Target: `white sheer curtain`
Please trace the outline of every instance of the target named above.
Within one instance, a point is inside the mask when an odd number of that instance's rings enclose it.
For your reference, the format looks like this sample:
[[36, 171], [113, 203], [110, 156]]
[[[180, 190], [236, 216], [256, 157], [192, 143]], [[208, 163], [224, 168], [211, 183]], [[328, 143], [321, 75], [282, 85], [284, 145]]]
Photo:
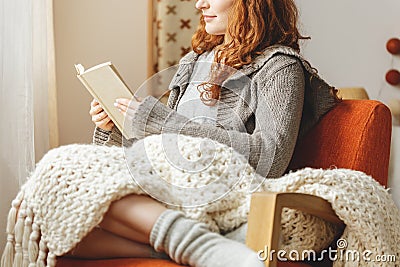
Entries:
[[57, 146], [57, 133], [56, 120], [49, 120], [50, 113], [53, 117], [56, 113], [55, 97], [54, 56], [52, 18], [52, 0], [1, 0], [0, 5], [0, 121], [1, 126], [0, 139], [0, 244], [1, 251], [5, 243], [5, 232], [6, 216], [12, 200], [34, 166], [36, 153], [36, 161], [52, 146]]

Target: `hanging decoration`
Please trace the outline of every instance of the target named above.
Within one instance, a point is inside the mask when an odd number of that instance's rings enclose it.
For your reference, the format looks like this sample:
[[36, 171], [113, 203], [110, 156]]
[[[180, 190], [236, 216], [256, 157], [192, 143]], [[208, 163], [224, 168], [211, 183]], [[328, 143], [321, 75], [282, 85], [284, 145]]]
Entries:
[[396, 38], [392, 38], [390, 39], [389, 39], [386, 45], [388, 52], [394, 55], [396, 55], [400, 54], [400, 39]]
[[[400, 98], [392, 97], [391, 98], [388, 102], [388, 105], [392, 113], [393, 117], [393, 121], [394, 125], [400, 125]], [[399, 70], [395, 69], [393, 66], [393, 59], [391, 69], [386, 72], [385, 78], [386, 82], [392, 86], [396, 87], [400, 90], [400, 74]], [[386, 46], [387, 51], [395, 57], [399, 55], [400, 55], [400, 39], [396, 38], [392, 38], [387, 41]]]
[[392, 85], [395, 86], [400, 84], [400, 73], [399, 71], [395, 69], [392, 69], [387, 72], [385, 77], [387, 82]]

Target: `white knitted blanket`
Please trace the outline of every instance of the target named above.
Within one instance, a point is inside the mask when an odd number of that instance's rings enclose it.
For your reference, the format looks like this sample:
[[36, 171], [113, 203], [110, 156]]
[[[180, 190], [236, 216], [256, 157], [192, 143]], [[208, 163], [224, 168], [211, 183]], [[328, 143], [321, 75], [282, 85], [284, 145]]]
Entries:
[[[164, 203], [168, 207], [181, 210], [189, 217], [207, 223], [211, 230], [228, 232], [246, 221], [249, 208], [251, 184], [262, 179], [247, 163], [246, 159], [231, 148], [205, 139], [182, 136], [175, 143], [176, 136], [148, 136], [127, 149], [92, 145], [68, 145], [49, 151], [37, 165], [13, 202], [8, 218], [7, 231], [7, 243], [1, 262], [1, 267], [22, 266], [55, 266], [56, 258], [68, 252], [101, 221], [111, 202], [130, 194], [148, 194]], [[389, 193], [372, 178], [360, 172], [342, 169], [324, 170], [307, 168], [286, 175], [277, 179], [266, 179], [257, 191], [290, 192], [300, 192], [319, 196], [329, 201], [337, 214], [347, 226], [341, 238], [345, 241], [347, 250], [360, 252], [369, 251], [368, 258], [373, 259], [382, 255], [394, 255], [397, 262], [349, 261], [342, 257], [335, 261], [335, 266], [399, 266], [400, 256], [400, 214]], [[297, 211], [286, 209], [282, 215], [282, 236], [281, 247], [287, 251], [294, 249], [299, 252], [309, 248], [319, 251], [329, 245], [337, 233], [335, 227], [317, 218]]]

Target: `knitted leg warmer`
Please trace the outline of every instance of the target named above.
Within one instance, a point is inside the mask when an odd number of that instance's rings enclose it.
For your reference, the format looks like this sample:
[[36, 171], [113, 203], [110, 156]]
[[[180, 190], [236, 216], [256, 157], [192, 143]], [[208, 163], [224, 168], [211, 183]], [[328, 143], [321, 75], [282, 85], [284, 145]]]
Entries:
[[150, 236], [150, 244], [154, 247], [156, 251], [162, 251], [169, 255], [174, 261], [180, 264], [186, 264], [196, 267], [223, 267], [227, 266], [246, 267], [261, 267], [265, 265], [258, 259], [256, 252], [236, 241], [230, 240], [216, 233], [211, 232], [205, 224], [186, 218], [180, 211], [166, 210], [158, 219], [153, 227]]

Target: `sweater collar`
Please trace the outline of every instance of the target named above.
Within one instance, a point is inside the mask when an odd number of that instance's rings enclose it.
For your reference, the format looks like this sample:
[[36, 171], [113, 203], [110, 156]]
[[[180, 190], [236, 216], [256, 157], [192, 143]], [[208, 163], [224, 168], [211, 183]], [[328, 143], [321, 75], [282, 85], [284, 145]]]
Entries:
[[[306, 70], [312, 74], [316, 72], [304, 58], [295, 50], [289, 47], [277, 45], [275, 45], [266, 48], [263, 52], [259, 55], [249, 64], [243, 66], [234, 74], [225, 81], [222, 86], [227, 82], [239, 79], [245, 76], [248, 76], [262, 68], [268, 60], [272, 58], [276, 54], [280, 53], [288, 55], [294, 56], [300, 59], [302, 63]], [[192, 72], [194, 67], [194, 63], [198, 60], [199, 55], [193, 51], [191, 51], [183, 57], [180, 61], [178, 69], [170, 84], [170, 88], [173, 89], [178, 87], [182, 88], [182, 86], [188, 83]]]

